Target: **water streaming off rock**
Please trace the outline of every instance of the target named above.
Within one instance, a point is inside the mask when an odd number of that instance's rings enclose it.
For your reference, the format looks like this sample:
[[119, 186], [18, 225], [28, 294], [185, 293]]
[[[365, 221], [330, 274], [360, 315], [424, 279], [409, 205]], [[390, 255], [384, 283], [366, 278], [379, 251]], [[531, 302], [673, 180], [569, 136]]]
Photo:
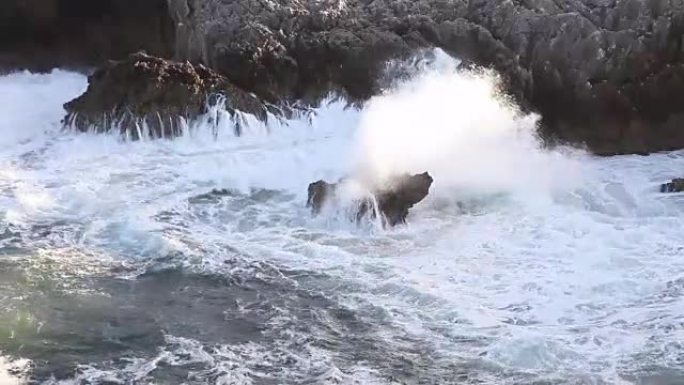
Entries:
[[[671, 385], [684, 383], [684, 229], [682, 196], [658, 194], [658, 183], [684, 174], [684, 152], [596, 159], [578, 150], [542, 150], [534, 136], [536, 117], [522, 114], [496, 94], [493, 75], [454, 73], [454, 63], [442, 58], [437, 65], [372, 101], [359, 112], [335, 101], [296, 121], [246, 125], [240, 138], [230, 129], [199, 128], [178, 139], [129, 142], [112, 135], [77, 134], [61, 131], [62, 104], [85, 89], [85, 77], [58, 71], [45, 75], [18, 73], [0, 78], [0, 352], [0, 383], [95, 384], [340, 384], [644, 384]], [[336, 180], [346, 175], [378, 177], [389, 171], [431, 172], [436, 180], [430, 196], [411, 211], [408, 226], [385, 231], [372, 224], [355, 225], [334, 210], [313, 219], [305, 206], [307, 184], [317, 179]]]

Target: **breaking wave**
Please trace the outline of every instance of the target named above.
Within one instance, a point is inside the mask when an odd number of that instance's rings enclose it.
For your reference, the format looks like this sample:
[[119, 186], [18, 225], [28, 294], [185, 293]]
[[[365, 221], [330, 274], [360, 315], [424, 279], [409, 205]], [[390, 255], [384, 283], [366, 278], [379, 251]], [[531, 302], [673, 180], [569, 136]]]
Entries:
[[[84, 90], [86, 79], [81, 75], [60, 71], [45, 75], [18, 73], [0, 78], [0, 303], [0, 352], [9, 359], [0, 362], [0, 376], [55, 384], [140, 383], [370, 383], [589, 384], [679, 383], [684, 377], [682, 331], [684, 259], [683, 202], [680, 195], [659, 195], [658, 184], [684, 171], [682, 152], [597, 159], [576, 149], [544, 149], [535, 134], [538, 117], [523, 113], [498, 92], [496, 74], [458, 70], [456, 61], [437, 51], [414, 77], [398, 83], [357, 110], [332, 99], [311, 114], [290, 121], [248, 122], [237, 137], [233, 126], [198, 125], [173, 140], [128, 141], [118, 135], [81, 134], [62, 130], [62, 104]], [[349, 175], [361, 181], [382, 179], [396, 172], [430, 172], [436, 181], [429, 197], [411, 211], [408, 226], [387, 230], [376, 226], [358, 227], [333, 210], [328, 216], [312, 217], [305, 206], [307, 184], [321, 178], [332, 182]], [[28, 374], [12, 369], [19, 362]]]

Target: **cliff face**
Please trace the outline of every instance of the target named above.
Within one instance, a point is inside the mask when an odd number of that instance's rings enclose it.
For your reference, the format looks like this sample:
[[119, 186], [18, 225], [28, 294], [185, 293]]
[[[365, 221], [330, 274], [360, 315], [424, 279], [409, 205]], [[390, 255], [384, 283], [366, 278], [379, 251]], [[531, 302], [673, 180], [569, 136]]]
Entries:
[[290, 0], [170, 0], [171, 15], [176, 22], [176, 56], [201, 61], [225, 73], [237, 83], [266, 97], [316, 98], [331, 89], [344, 90], [350, 97], [363, 99], [377, 91], [376, 79], [383, 62], [388, 58], [407, 55], [418, 47], [437, 46], [465, 59], [498, 69], [506, 79], [509, 91], [524, 104], [544, 115], [543, 132], [548, 139], [584, 143], [596, 152], [603, 154], [646, 152], [684, 147], [684, 45], [684, 0], [334, 0], [312, 1]]
[[460, 18], [467, 9], [465, 2], [397, 0], [380, 1], [336, 0], [305, 1], [295, 0], [170, 0], [170, 6], [176, 25], [176, 54], [178, 58], [202, 61], [226, 74], [237, 83], [267, 98], [289, 98], [301, 100], [316, 100], [331, 90], [344, 92], [351, 99], [362, 100], [378, 91], [376, 81], [387, 59], [408, 56], [418, 48], [434, 46], [438, 39], [436, 28], [442, 23], [455, 21], [456, 25], [445, 29], [461, 28], [455, 33], [460, 36], [472, 32], [475, 26]]
[[486, 28], [500, 41], [520, 58], [520, 66], [531, 74], [531, 87], [525, 91], [526, 100], [544, 115], [544, 132], [549, 136], [572, 142], [585, 142], [596, 152], [604, 154], [646, 152], [684, 147], [684, 108], [680, 102], [684, 96], [684, 47], [681, 42], [684, 31], [684, 1], [644, 0], [603, 1], [599, 0], [569, 1], [504, 2], [495, 7], [493, 1], [471, 1], [470, 19]]
[[[103, 57], [113, 58], [141, 48], [155, 55], [203, 63], [228, 77], [232, 83], [271, 102], [287, 100], [314, 103], [331, 91], [343, 93], [354, 101], [362, 101], [380, 90], [378, 80], [387, 59], [408, 56], [423, 47], [438, 47], [474, 63], [495, 68], [503, 75], [509, 92], [524, 106], [543, 114], [542, 134], [550, 141], [584, 143], [597, 153], [605, 154], [650, 152], [684, 147], [684, 42], [684, 0], [105, 0], [97, 2], [82, 0], [7, 0], [0, 5], [2, 24], [15, 33], [0, 33], [3, 45], [15, 47], [0, 55], [0, 61], [9, 56], [30, 60], [36, 55], [47, 58], [35, 61], [40, 65], [69, 63], [71, 57], [87, 63]], [[56, 32], [56, 38], [47, 38], [57, 25], [72, 24], [63, 20], [81, 20], [92, 27], [91, 33], [83, 33], [84, 26], [71, 28], [80, 32]], [[110, 6], [118, 11], [92, 12], [96, 15], [119, 15], [103, 19], [77, 10]], [[30, 28], [6, 17], [7, 9], [32, 23]], [[78, 14], [75, 19], [62, 16]]]

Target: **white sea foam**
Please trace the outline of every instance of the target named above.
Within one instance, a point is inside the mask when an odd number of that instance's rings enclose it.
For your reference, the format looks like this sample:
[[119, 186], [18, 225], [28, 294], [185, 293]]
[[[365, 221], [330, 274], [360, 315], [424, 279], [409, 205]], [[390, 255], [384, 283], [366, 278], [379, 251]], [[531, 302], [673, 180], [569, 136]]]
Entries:
[[[659, 195], [657, 184], [683, 174], [684, 153], [595, 158], [574, 150], [542, 150], [535, 136], [536, 116], [523, 114], [496, 93], [496, 75], [454, 72], [454, 64], [438, 55], [438, 62], [416, 78], [371, 100], [363, 110], [346, 109], [338, 102], [320, 108], [310, 125], [306, 119], [264, 127], [254, 123], [239, 139], [227, 127], [215, 138], [210, 130], [197, 130], [174, 140], [126, 142], [113, 135], [65, 134], [55, 128], [62, 113], [59, 105], [83, 89], [83, 77], [62, 72], [45, 75], [16, 74], [1, 79], [2, 95], [15, 94], [13, 107], [0, 110], [13, 123], [1, 125], [0, 182], [1, 217], [22, 226], [57, 219], [85, 224], [77, 247], [110, 251], [113, 258], [140, 258], [160, 250], [218, 250], [229, 246], [248, 258], [286, 268], [315, 270], [350, 283], [348, 287], [325, 291], [353, 310], [371, 303], [385, 310], [394, 326], [435, 347], [444, 364], [477, 361], [495, 373], [483, 378], [491, 384], [507, 384], [506, 371], [523, 372], [535, 378], [576, 378], [589, 383], [626, 383], [621, 374], [639, 369], [641, 357], [654, 357], [654, 363], [681, 371], [681, 349], [674, 346], [682, 337], [681, 316], [684, 306], [675, 281], [684, 276], [684, 202], [679, 195]], [[336, 217], [311, 218], [304, 206], [307, 184], [318, 179], [335, 180], [347, 175], [376, 179], [395, 172], [430, 172], [436, 180], [430, 197], [412, 210], [407, 227], [390, 230], [359, 228]], [[212, 205], [191, 205], [187, 199], [215, 188], [235, 189], [247, 195], [227, 197]], [[215, 252], [199, 254], [199, 268], [222, 272], [225, 255]], [[269, 199], [251, 194], [254, 188], [281, 191]], [[174, 214], [174, 223], [158, 219], [161, 212]], [[214, 361], [221, 351], [206, 352]], [[44, 110], [30, 119], [24, 115]]]
[[84, 76], [60, 70], [56, 70], [49, 74], [31, 74], [27, 72], [16, 73], [0, 77], [0, 88], [2, 92], [0, 96], [0, 133], [0, 149], [5, 150], [9, 147], [13, 147], [22, 142], [39, 139], [44, 132], [58, 130], [61, 126], [60, 122], [63, 117], [62, 104], [85, 90], [86, 82]]
[[7, 385], [23, 385], [28, 383], [28, 376], [30, 368], [30, 361], [25, 359], [10, 360], [0, 355], [0, 384]]

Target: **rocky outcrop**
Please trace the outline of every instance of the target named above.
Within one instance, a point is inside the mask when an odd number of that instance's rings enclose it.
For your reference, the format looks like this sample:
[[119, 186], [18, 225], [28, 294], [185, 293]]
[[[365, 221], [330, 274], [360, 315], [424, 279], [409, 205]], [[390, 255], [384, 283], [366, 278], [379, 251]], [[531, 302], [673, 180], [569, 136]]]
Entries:
[[626, 0], [618, 1], [582, 0], [507, 2], [495, 5], [493, 1], [471, 1], [470, 20], [481, 25], [519, 57], [519, 66], [529, 72], [531, 79], [530, 88], [524, 92], [528, 103], [543, 114], [543, 133], [558, 140], [586, 144], [598, 154], [641, 153], [684, 147], [684, 115], [678, 102], [684, 94], [684, 48], [681, 43], [684, 30], [684, 4], [680, 1], [652, 0]]
[[33, 71], [48, 71], [55, 67], [83, 70], [100, 64], [109, 59], [123, 59], [130, 53], [142, 50], [157, 56], [170, 57], [174, 51], [175, 29], [166, 0], [1, 0], [0, 5], [0, 72], [25, 69]]
[[7, 0], [0, 2], [0, 68], [10, 68], [90, 65], [104, 58], [116, 58], [141, 48], [157, 56], [203, 64], [226, 76], [235, 85], [269, 102], [314, 104], [331, 93], [340, 93], [353, 102], [361, 102], [383, 89], [382, 75], [387, 59], [406, 57], [425, 47], [439, 47], [471, 63], [494, 68], [502, 74], [507, 92], [526, 108], [542, 114], [541, 134], [550, 143], [565, 142], [585, 144], [598, 154], [641, 153], [684, 148], [684, 111], [680, 102], [684, 96], [684, 2], [678, 0], [253, 0]]
[[264, 106], [256, 97], [237, 88], [223, 76], [200, 64], [194, 65], [187, 62], [174, 62], [150, 56], [143, 53], [136, 53], [121, 61], [114, 61], [99, 69], [90, 77], [87, 92], [64, 105], [67, 112], [64, 124], [82, 131], [90, 131], [107, 132], [117, 130], [136, 140], [142, 135], [153, 137], [169, 137], [179, 135], [184, 127], [184, 123], [206, 112], [211, 103], [225, 102], [228, 110], [235, 118], [236, 110], [253, 114], [262, 119], [266, 119], [266, 111]]
[[272, 101], [287, 99], [314, 103], [331, 92], [340, 93], [353, 101], [362, 101], [380, 91], [378, 80], [390, 58], [405, 58], [415, 53], [417, 49], [438, 45], [447, 40], [457, 46], [459, 52], [480, 52], [474, 48], [479, 42], [479, 27], [463, 19], [468, 8], [464, 1], [436, 0], [421, 1], [407, 0], [367, 1], [363, 0], [331, 0], [311, 1], [289, 0], [266, 1], [260, 0], [171, 0], [172, 16], [177, 23], [176, 53], [180, 58], [201, 61], [227, 75], [235, 83]]
[[267, 98], [288, 98], [313, 101], [332, 90], [341, 91], [353, 99], [363, 99], [379, 91], [377, 79], [386, 58], [405, 56], [421, 47], [441, 47], [453, 54], [478, 64], [493, 67], [503, 74], [508, 91], [526, 107], [540, 112], [543, 117], [542, 133], [550, 141], [583, 143], [598, 154], [639, 153], [684, 147], [684, 115], [679, 103], [684, 93], [684, 3], [678, 0], [536, 0], [517, 1], [483, 0], [333, 0], [311, 1], [289, 0], [171, 0], [171, 13], [176, 23], [176, 54], [183, 58], [199, 60], [229, 76], [234, 82]]
[[661, 185], [660, 190], [663, 193], [667, 193], [684, 192], [684, 178], [676, 178], [671, 181], [667, 183]]
[[[355, 218], [358, 223], [367, 214], [373, 219], [377, 217], [379, 211], [383, 226], [394, 226], [405, 223], [410, 209], [425, 198], [428, 194], [433, 181], [431, 176], [427, 172], [420, 174], [412, 175], [406, 174], [397, 176], [381, 186], [372, 189], [370, 193], [372, 197], [358, 199], [355, 204]], [[323, 207], [338, 196], [339, 183], [330, 183], [320, 180], [309, 185], [307, 205], [315, 215], [320, 213]]]

